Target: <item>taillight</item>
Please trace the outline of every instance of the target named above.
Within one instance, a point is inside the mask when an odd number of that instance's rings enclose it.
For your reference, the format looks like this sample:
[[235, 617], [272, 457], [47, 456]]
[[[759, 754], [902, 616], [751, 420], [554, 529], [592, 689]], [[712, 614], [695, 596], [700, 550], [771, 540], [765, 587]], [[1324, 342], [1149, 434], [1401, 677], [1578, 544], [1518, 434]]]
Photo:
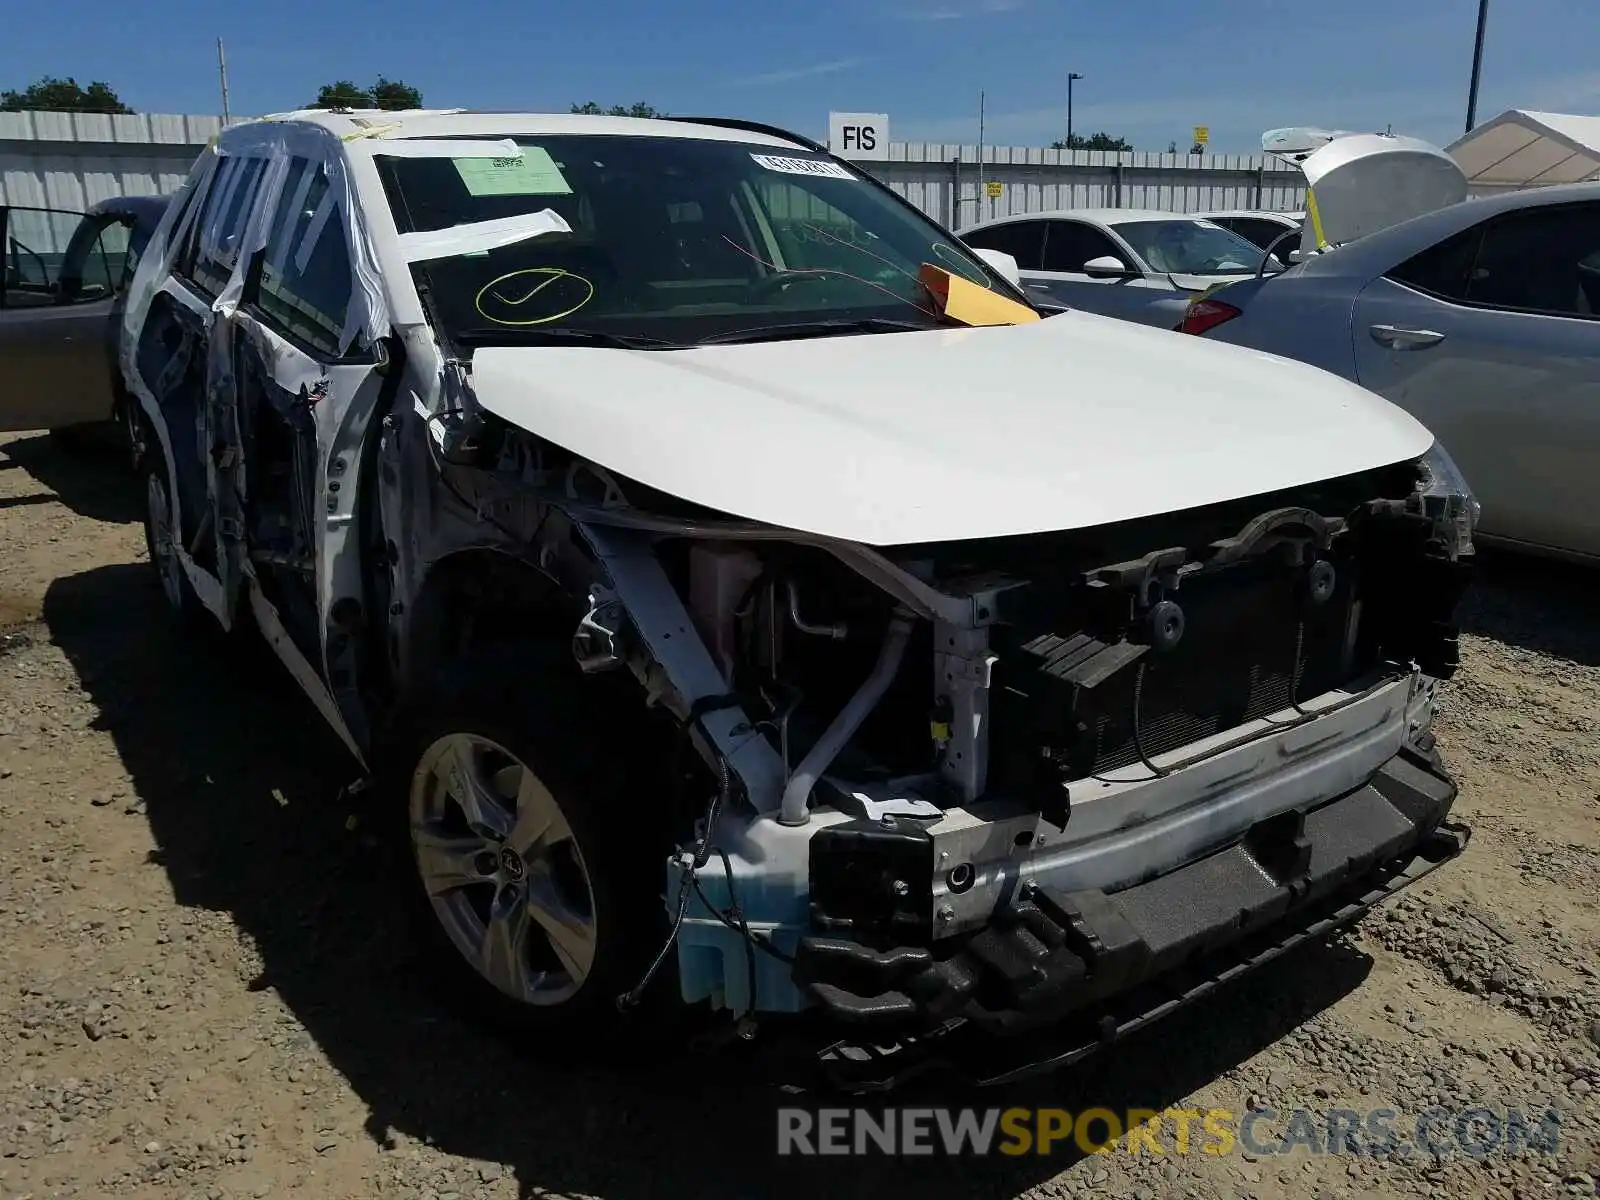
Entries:
[[1201, 335], [1216, 327], [1241, 315], [1242, 310], [1226, 302], [1213, 298], [1204, 298], [1193, 301], [1187, 306], [1183, 320], [1179, 328], [1182, 333]]

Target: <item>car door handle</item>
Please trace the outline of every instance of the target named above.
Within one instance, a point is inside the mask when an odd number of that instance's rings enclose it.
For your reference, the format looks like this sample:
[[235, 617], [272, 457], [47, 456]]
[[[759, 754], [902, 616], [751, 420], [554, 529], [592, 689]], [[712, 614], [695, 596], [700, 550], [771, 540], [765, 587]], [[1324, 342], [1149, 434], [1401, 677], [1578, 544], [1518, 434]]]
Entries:
[[1433, 330], [1404, 328], [1391, 325], [1378, 324], [1370, 327], [1370, 333], [1374, 341], [1396, 350], [1406, 350], [1421, 349], [1433, 346], [1444, 340], [1445, 334]]

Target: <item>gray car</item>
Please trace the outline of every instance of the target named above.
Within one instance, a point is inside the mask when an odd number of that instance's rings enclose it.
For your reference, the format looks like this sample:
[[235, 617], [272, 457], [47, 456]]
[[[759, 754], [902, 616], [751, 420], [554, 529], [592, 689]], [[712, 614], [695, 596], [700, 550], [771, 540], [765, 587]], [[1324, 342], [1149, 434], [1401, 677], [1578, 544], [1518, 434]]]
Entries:
[[134, 429], [125, 419], [131, 412], [117, 363], [117, 339], [126, 286], [169, 201], [165, 196], [123, 196], [100, 201], [83, 213], [20, 206], [0, 207], [0, 349], [6, 369], [0, 388], [0, 430], [47, 429], [74, 432], [113, 420]]
[[1600, 559], [1600, 511], [1594, 503], [1593, 480], [1600, 457], [1600, 183], [1520, 191], [1451, 205], [1334, 249], [1275, 277], [1236, 283], [1195, 302], [1185, 320], [1186, 331], [1312, 363], [1376, 391], [1418, 417], [1447, 445], [1483, 504], [1481, 538], [1565, 557]]
[[[1024, 286], [1032, 300], [1171, 329], [1181, 322], [1189, 299], [1220, 282], [1254, 275], [1264, 252], [1245, 238], [1213, 222], [1191, 215], [1139, 209], [1081, 209], [1016, 216], [979, 224], [961, 232], [962, 240], [970, 247], [1006, 252], [1017, 260]], [[1275, 259], [1268, 265], [1275, 270], [1280, 266]]]

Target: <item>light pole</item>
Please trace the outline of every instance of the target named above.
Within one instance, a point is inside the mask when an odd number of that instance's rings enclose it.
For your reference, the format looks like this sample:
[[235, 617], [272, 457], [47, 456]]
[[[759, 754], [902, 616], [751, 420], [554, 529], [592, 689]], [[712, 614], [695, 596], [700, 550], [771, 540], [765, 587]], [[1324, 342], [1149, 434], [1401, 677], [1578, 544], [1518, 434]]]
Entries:
[[1479, 0], [1477, 24], [1466, 119], [1466, 132], [1470, 133], [1475, 126], [1475, 121], [1487, 20], [1489, 0]]
[[1073, 88], [1074, 82], [1085, 77], [1080, 73], [1070, 71], [1067, 80], [1068, 86], [1067, 109], [1067, 128], [1066, 149], [1073, 150]]

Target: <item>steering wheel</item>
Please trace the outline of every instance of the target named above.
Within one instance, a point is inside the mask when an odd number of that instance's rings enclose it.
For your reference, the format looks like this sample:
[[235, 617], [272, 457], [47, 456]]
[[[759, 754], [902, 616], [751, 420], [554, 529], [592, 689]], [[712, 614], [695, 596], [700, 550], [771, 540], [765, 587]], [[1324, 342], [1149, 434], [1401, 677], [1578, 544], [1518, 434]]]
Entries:
[[780, 269], [748, 286], [747, 295], [750, 300], [760, 300], [773, 292], [780, 291], [793, 283], [809, 279], [819, 279], [842, 275], [846, 273], [832, 268]]

